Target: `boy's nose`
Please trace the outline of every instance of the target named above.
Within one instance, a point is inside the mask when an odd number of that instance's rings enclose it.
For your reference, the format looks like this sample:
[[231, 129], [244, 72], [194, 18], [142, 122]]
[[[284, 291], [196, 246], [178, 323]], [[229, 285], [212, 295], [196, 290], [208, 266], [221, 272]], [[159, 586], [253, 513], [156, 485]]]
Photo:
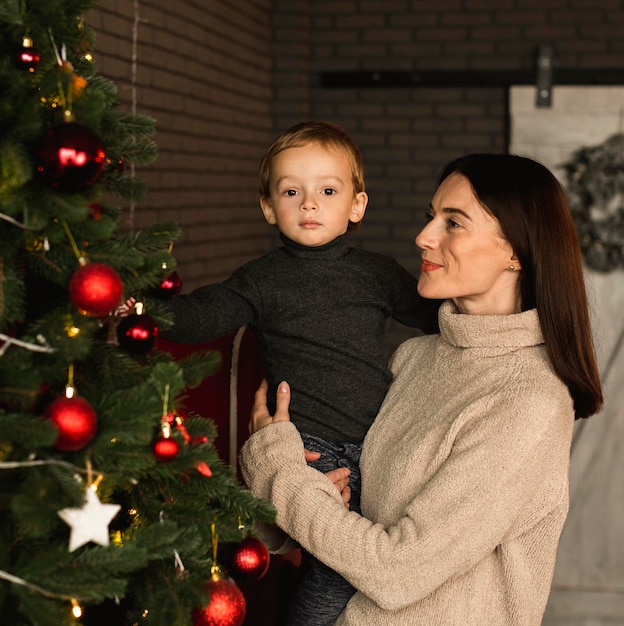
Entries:
[[302, 201], [300, 207], [303, 210], [314, 210], [318, 208], [318, 206], [314, 199], [309, 195], [307, 195], [302, 198]]

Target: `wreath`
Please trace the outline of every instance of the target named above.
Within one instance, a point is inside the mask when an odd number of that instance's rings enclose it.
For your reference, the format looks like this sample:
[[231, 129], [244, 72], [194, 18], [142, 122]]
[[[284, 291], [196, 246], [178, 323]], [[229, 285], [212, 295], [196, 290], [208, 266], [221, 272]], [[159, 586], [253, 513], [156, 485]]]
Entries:
[[571, 210], [578, 233], [585, 262], [589, 268], [602, 272], [608, 272], [620, 267], [624, 267], [624, 134], [619, 133], [612, 136], [597, 146], [580, 148], [573, 153], [570, 160], [562, 165], [565, 170], [567, 181], [566, 189]]

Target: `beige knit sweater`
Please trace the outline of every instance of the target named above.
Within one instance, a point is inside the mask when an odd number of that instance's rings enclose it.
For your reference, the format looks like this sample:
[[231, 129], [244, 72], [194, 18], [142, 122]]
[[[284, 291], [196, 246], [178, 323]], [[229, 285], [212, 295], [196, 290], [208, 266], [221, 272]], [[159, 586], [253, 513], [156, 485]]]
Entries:
[[568, 468], [574, 417], [571, 396], [550, 367], [535, 310], [508, 316], [462, 316], [448, 300], [440, 310], [441, 335], [414, 338], [401, 345], [391, 361], [395, 379], [376, 420], [366, 438], [361, 460], [363, 516], [346, 510], [332, 482], [305, 464], [301, 439], [291, 422], [278, 423], [262, 429], [248, 440], [241, 452], [242, 473], [253, 494], [270, 500], [277, 509], [277, 524], [309, 551], [347, 578], [358, 590], [337, 622], [341, 626], [428, 626], [538, 626], [541, 622], [551, 583], [558, 541], [568, 509]]

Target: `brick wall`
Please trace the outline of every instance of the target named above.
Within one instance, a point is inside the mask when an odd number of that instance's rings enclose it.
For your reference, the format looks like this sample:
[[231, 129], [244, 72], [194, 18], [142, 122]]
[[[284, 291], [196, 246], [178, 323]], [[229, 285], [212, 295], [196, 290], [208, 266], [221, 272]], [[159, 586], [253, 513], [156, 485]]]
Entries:
[[[302, 1], [274, 0], [274, 37], [283, 51], [296, 46], [298, 55], [290, 58], [288, 68], [274, 74], [275, 91], [280, 97], [274, 104], [274, 117], [277, 130], [287, 126], [307, 98], [310, 117], [335, 121], [351, 131], [364, 152], [370, 201], [367, 214], [356, 240], [359, 245], [391, 254], [415, 272], [419, 264], [413, 239], [421, 224], [433, 190], [435, 176], [445, 162], [462, 153], [474, 151], [506, 151], [508, 139], [508, 102], [506, 86], [476, 86], [362, 87], [322, 88], [318, 77], [325, 71], [451, 71], [534, 72], [538, 47], [543, 44], [553, 45], [558, 69], [624, 67], [624, 8], [619, 0], [319, 0]], [[390, 348], [411, 332], [391, 324]], [[285, 27], [285, 13], [291, 24], [309, 22], [309, 32]], [[292, 80], [296, 67], [307, 81]]]
[[[274, 240], [257, 209], [256, 171], [259, 157], [276, 134], [297, 121], [313, 118], [332, 120], [350, 130], [364, 151], [370, 204], [355, 243], [396, 256], [409, 269], [417, 271], [418, 261], [413, 240], [427, 208], [437, 173], [444, 163], [461, 153], [484, 150], [505, 151], [508, 143], [508, 87], [453, 85], [381, 88], [328, 88], [320, 85], [321, 72], [343, 70], [428, 72], [433, 71], [533, 72], [537, 48], [544, 43], [554, 46], [557, 69], [624, 68], [624, 9], [620, 0], [223, 0], [207, 2], [196, 0], [101, 0], [89, 17], [98, 34], [96, 57], [101, 72], [119, 84], [124, 106], [136, 99], [138, 111], [156, 117], [160, 158], [143, 176], [150, 186], [150, 196], [135, 209], [134, 223], [138, 226], [160, 219], [177, 219], [185, 234], [175, 247], [186, 289], [226, 276], [240, 263], [265, 251]], [[132, 32], [136, 4], [140, 9], [136, 81], [132, 79]], [[390, 349], [410, 333], [393, 325]]]
[[221, 0], [217, 2], [146, 0], [101, 0], [86, 18], [96, 34], [95, 58], [98, 72], [117, 83], [123, 108], [156, 118], [159, 155], [157, 162], [137, 174], [149, 184], [149, 195], [133, 209], [129, 206], [124, 214], [124, 227], [137, 228], [163, 219], [175, 219], [184, 231], [174, 250], [185, 291], [210, 281], [222, 279], [241, 263], [266, 251], [270, 244], [270, 228], [265, 225], [258, 203], [257, 169], [260, 158], [272, 138], [271, 117], [270, 0]]

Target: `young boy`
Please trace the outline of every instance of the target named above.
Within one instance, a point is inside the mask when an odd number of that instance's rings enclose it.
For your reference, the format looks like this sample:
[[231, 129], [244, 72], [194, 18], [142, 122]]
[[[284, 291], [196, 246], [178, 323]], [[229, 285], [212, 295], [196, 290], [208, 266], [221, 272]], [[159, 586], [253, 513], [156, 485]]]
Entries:
[[[417, 291], [417, 280], [392, 258], [348, 246], [348, 233], [358, 228], [367, 207], [361, 150], [342, 128], [326, 122], [299, 123], [278, 137], [263, 157], [260, 167], [260, 204], [266, 221], [278, 228], [283, 245], [241, 267], [222, 283], [205, 286], [167, 303], [174, 315], [174, 327], [163, 334], [168, 339], [184, 342], [202, 342], [220, 337], [248, 324], [258, 337], [270, 388], [269, 398], [275, 398], [274, 388], [282, 379], [289, 382], [292, 392], [290, 417], [301, 433], [306, 449], [321, 453], [321, 459], [311, 464], [324, 473], [338, 466], [350, 467], [351, 508], [359, 509], [359, 458], [362, 441], [382, 402], [391, 379], [386, 363], [384, 340], [385, 324], [390, 315], [405, 325], [436, 333], [438, 302], [421, 298]], [[339, 575], [316, 562], [311, 574], [318, 581], [309, 585], [305, 577], [291, 612], [289, 624], [332, 624], [354, 591]]]

